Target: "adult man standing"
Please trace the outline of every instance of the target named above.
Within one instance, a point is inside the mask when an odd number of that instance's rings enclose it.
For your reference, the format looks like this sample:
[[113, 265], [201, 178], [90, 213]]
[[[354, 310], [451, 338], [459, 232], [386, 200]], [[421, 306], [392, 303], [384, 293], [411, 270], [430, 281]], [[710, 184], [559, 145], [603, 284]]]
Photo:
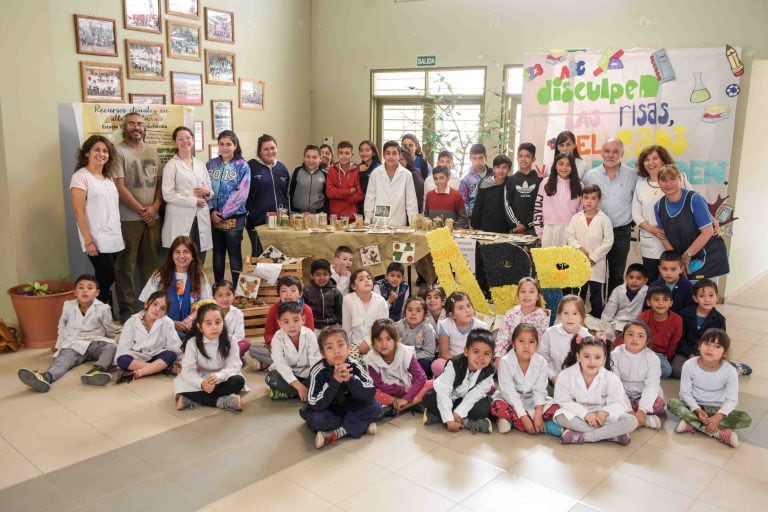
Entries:
[[633, 197], [638, 177], [634, 169], [622, 164], [624, 149], [623, 144], [619, 139], [609, 138], [602, 146], [603, 165], [595, 168], [586, 173], [583, 180], [586, 185], [597, 185], [601, 188], [602, 197], [600, 208], [609, 218], [613, 226], [614, 238], [614, 244], [607, 256], [608, 269], [609, 273], [607, 295], [609, 296], [615, 287], [622, 283], [630, 246], [631, 232], [633, 226], [631, 209]]
[[114, 179], [120, 197], [120, 217], [125, 249], [118, 254], [115, 266], [117, 299], [121, 321], [125, 322], [134, 312], [134, 306], [136, 299], [135, 280], [137, 263], [140, 268], [141, 282], [145, 284], [158, 265], [158, 254], [161, 238], [161, 227], [158, 213], [162, 203], [161, 174], [159, 157], [156, 149], [144, 142], [146, 132], [145, 121], [142, 115], [133, 111], [123, 118], [123, 141], [116, 145], [118, 157], [115, 164]]

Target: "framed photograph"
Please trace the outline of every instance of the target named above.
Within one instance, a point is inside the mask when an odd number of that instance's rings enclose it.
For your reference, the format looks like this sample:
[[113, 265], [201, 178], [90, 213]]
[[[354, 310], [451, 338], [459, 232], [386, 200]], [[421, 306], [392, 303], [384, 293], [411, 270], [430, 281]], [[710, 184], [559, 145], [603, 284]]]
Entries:
[[125, 29], [157, 33], [161, 33], [161, 22], [160, 5], [159, 0], [123, 0], [124, 25]]
[[116, 23], [114, 19], [89, 16], [74, 14], [77, 53], [83, 54], [107, 56], [117, 56], [116, 29]]
[[206, 83], [211, 84], [235, 85], [235, 55], [234, 53], [205, 49], [206, 65]]
[[182, 16], [185, 17], [199, 19], [199, 0], [166, 0], [166, 13], [170, 15]]
[[126, 50], [127, 77], [130, 79], [149, 80], [164, 80], [165, 75], [164, 68], [164, 52], [163, 43], [158, 43], [146, 41], [125, 40]]
[[213, 159], [219, 156], [218, 148], [218, 144], [209, 144], [209, 160]]
[[234, 13], [226, 11], [205, 7], [205, 29], [206, 39], [212, 41], [234, 44]]
[[264, 89], [265, 81], [243, 78], [239, 78], [239, 108], [243, 109], [264, 110]]
[[199, 121], [195, 120], [194, 123], [194, 148], [195, 152], [202, 152], [204, 148], [204, 144], [203, 127], [204, 126], [203, 121]]
[[200, 27], [191, 24], [167, 20], [167, 29], [168, 57], [173, 58], [189, 60], [201, 60], [201, 54]]
[[203, 105], [202, 84], [202, 74], [197, 73], [177, 72], [171, 71], [171, 80], [172, 103], [184, 105]]
[[83, 102], [91, 102], [120, 103], [124, 103], [124, 84], [123, 79], [122, 66], [118, 64], [91, 62], [86, 62], [80, 61], [82, 96]]
[[166, 94], [145, 94], [137, 93], [139, 94], [129, 93], [129, 103], [134, 104], [140, 104], [138, 105], [146, 104], [161, 105], [166, 103]]
[[233, 130], [233, 116], [232, 118], [233, 102], [230, 100], [211, 100], [212, 128], [213, 138], [217, 139], [219, 133], [224, 130]]

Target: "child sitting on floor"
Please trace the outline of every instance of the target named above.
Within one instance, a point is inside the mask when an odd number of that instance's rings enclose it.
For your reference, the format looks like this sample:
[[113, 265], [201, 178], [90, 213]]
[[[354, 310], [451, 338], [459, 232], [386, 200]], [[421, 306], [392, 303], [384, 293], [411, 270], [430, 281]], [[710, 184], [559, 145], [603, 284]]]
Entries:
[[389, 318], [396, 322], [402, 318], [405, 306], [405, 302], [409, 295], [409, 284], [404, 281], [405, 269], [402, 263], [392, 262], [387, 266], [385, 278], [377, 280], [374, 287], [374, 293], [382, 296], [387, 301], [389, 308]]
[[537, 333], [536, 346], [540, 338], [544, 336], [545, 332], [549, 326], [550, 314], [540, 307], [542, 291], [537, 280], [532, 277], [524, 277], [518, 282], [517, 295], [518, 303], [506, 312], [502, 325], [496, 333], [496, 344], [494, 366], [498, 368], [501, 358], [507, 354], [513, 337], [513, 333], [517, 326], [523, 323], [535, 326]]
[[448, 362], [455, 356], [463, 354], [467, 344], [467, 335], [474, 329], [487, 329], [488, 325], [475, 317], [475, 311], [468, 295], [463, 292], [453, 292], [446, 301], [445, 307], [448, 317], [440, 322], [438, 329], [438, 353], [439, 357], [434, 360], [431, 367], [433, 376], [437, 378], [443, 371]]
[[350, 293], [344, 297], [342, 309], [342, 324], [350, 344], [350, 356], [362, 363], [362, 356], [370, 350], [370, 330], [374, 321], [383, 318], [388, 318], [389, 310], [386, 301], [381, 296], [373, 292], [373, 280], [371, 274], [366, 269], [357, 269], [351, 276]]
[[312, 431], [316, 432], [315, 446], [319, 449], [348, 435], [357, 439], [366, 432], [373, 435], [377, 432], [376, 420], [381, 416], [381, 405], [374, 399], [375, 387], [372, 380], [363, 366], [349, 356], [349, 344], [346, 333], [341, 327], [331, 326], [322, 330], [317, 340], [323, 359], [316, 363], [310, 371], [307, 405], [300, 410], [300, 414]]
[[52, 364], [44, 373], [22, 367], [17, 373], [23, 383], [38, 392], [48, 392], [52, 383], [59, 379], [70, 369], [87, 361], [96, 361], [95, 366], [81, 377], [81, 382], [90, 385], [105, 386], [111, 378], [107, 370], [112, 363], [117, 348], [114, 342], [114, 331], [110, 306], [96, 299], [100, 292], [98, 282], [93, 275], [83, 274], [76, 279], [74, 292], [75, 298], [64, 303], [58, 326], [58, 335], [55, 347], [56, 351]]
[[311, 279], [304, 292], [304, 299], [306, 304], [311, 307], [313, 313], [315, 325], [318, 330], [328, 326], [341, 324], [343, 295], [338, 290], [335, 283], [331, 278], [331, 267], [329, 261], [322, 259], [318, 259], [313, 261], [310, 267]]
[[463, 428], [475, 432], [492, 433], [492, 425], [489, 418], [491, 399], [488, 395], [493, 385], [494, 368], [491, 363], [495, 346], [492, 333], [486, 329], [479, 328], [469, 331], [463, 353], [454, 357], [449, 361], [441, 375], [433, 383], [434, 389], [424, 395], [423, 403], [425, 408], [423, 421], [425, 425], [443, 423], [450, 432], [456, 432]]
[[414, 353], [414, 347], [400, 343], [399, 335], [394, 323], [388, 319], [381, 319], [374, 322], [371, 333], [372, 343], [372, 350], [366, 354], [365, 361], [368, 366], [368, 370], [376, 388], [375, 398], [382, 406], [382, 417], [395, 416], [407, 409], [420, 404], [425, 393], [432, 388], [432, 382], [428, 380]]
[[438, 285], [434, 285], [431, 288], [427, 289], [423, 297], [426, 304], [427, 312], [426, 316], [428, 321], [437, 333], [439, 322], [448, 317], [444, 308], [447, 297], [444, 289]]
[[671, 291], [666, 286], [654, 286], [649, 289], [646, 298], [646, 304], [651, 308], [639, 314], [638, 319], [648, 325], [652, 333], [652, 343], [651, 347], [658, 357], [661, 364], [661, 378], [667, 378], [671, 376], [672, 370], [671, 362], [676, 352], [677, 346], [682, 336], [682, 320], [679, 315], [670, 310], [673, 302]]
[[415, 348], [415, 357], [427, 376], [431, 378], [431, 365], [436, 356], [436, 336], [434, 328], [426, 318], [426, 303], [421, 297], [411, 297], [406, 301], [405, 312], [405, 318], [395, 324], [402, 343]]
[[173, 366], [181, 351], [181, 342], [175, 329], [173, 321], [166, 314], [170, 301], [166, 294], [160, 290], [152, 293], [146, 302], [144, 310], [130, 317], [124, 324], [120, 335], [116, 353], [116, 363], [120, 370], [115, 383], [119, 384], [162, 372], [172, 374]]
[[615, 332], [619, 333], [623, 331], [625, 325], [628, 321], [636, 319], [642, 311], [644, 299], [648, 289], [647, 284], [647, 272], [644, 266], [638, 263], [633, 263], [627, 267], [624, 284], [617, 286], [611, 294], [600, 318], [611, 324]]
[[306, 402], [308, 393], [309, 375], [310, 368], [322, 358], [317, 345], [317, 338], [312, 330], [304, 326], [304, 320], [303, 307], [297, 302], [287, 302], [279, 304], [278, 316], [280, 328], [272, 339], [272, 357], [273, 361], [265, 380], [270, 389], [269, 395], [271, 399], [276, 400], [298, 397], [302, 402]]
[[335, 282], [337, 288], [344, 297], [349, 292], [351, 269], [353, 262], [353, 252], [351, 248], [347, 246], [338, 246], [335, 252], [333, 264], [331, 271], [331, 277]]
[[251, 345], [251, 341], [245, 338], [244, 314], [241, 310], [233, 305], [235, 294], [234, 284], [227, 280], [220, 280], [214, 284], [213, 291], [213, 297], [216, 304], [222, 309], [228, 334], [238, 345], [241, 362], [244, 362], [244, 357]]

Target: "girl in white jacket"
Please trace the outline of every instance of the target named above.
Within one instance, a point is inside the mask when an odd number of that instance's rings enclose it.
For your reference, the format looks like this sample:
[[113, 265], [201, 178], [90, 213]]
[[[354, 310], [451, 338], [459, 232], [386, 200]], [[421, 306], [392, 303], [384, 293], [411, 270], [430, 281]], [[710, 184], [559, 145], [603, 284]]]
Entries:
[[389, 307], [387, 301], [380, 295], [373, 293], [373, 279], [370, 273], [364, 269], [358, 269], [350, 276], [350, 292], [344, 297], [342, 305], [342, 326], [348, 337], [349, 341], [350, 356], [363, 363], [362, 357], [371, 349], [371, 328], [375, 320], [383, 318], [389, 318]]
[[379, 166], [370, 173], [364, 204], [365, 222], [386, 226], [408, 226], [410, 221], [418, 214], [418, 204], [412, 176], [406, 168], [399, 164], [400, 150], [398, 143], [394, 141], [387, 141], [383, 147], [384, 165]]
[[662, 422], [660, 416], [664, 418], [666, 405], [660, 383], [661, 375], [660, 360], [650, 348], [652, 337], [651, 329], [643, 322], [638, 320], [631, 320], [625, 326], [623, 332], [623, 344], [615, 348], [611, 354], [612, 370], [621, 380], [639, 425], [655, 429], [661, 428]]
[[610, 349], [610, 342], [600, 338], [576, 335], [572, 339], [570, 351], [565, 362], [567, 368], [560, 373], [555, 384], [554, 400], [561, 407], [554, 415], [554, 421], [564, 428], [561, 438], [561, 444], [577, 444], [609, 440], [624, 445], [629, 444], [630, 438], [629, 433], [637, 428], [638, 424], [636, 417], [631, 414], [631, 407], [620, 379], [611, 372]]
[[536, 353], [538, 342], [538, 332], [535, 326], [523, 322], [516, 326], [512, 334], [512, 348], [501, 360], [498, 369], [499, 388], [491, 405], [491, 414], [496, 417], [499, 432], [508, 433], [513, 425], [517, 430], [535, 435], [543, 432], [560, 437], [562, 428], [551, 420], [558, 407], [547, 394], [547, 362], [542, 356]]
[[115, 357], [116, 364], [120, 369], [116, 382], [118, 384], [162, 372], [170, 373], [177, 358], [181, 351], [181, 341], [175, 329], [173, 320], [166, 316], [169, 305], [169, 298], [163, 291], [156, 291], [149, 296], [143, 311], [130, 317], [123, 326], [120, 336]]
[[554, 383], [563, 368], [563, 364], [571, 345], [571, 341], [574, 335], [586, 336], [590, 333], [584, 326], [586, 315], [584, 303], [581, 298], [575, 295], [566, 295], [560, 301], [557, 311], [557, 318], [559, 322], [547, 329], [542, 338], [538, 352], [548, 362], [547, 371], [549, 379]]

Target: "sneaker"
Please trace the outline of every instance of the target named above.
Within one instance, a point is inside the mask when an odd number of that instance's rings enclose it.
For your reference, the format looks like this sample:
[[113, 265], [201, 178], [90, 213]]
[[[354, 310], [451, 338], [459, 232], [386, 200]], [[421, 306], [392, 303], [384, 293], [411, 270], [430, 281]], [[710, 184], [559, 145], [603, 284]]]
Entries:
[[176, 371], [174, 370], [173, 366], [170, 366], [160, 372], [160, 374], [172, 377], [176, 377], [178, 375]]
[[677, 425], [675, 429], [676, 433], [695, 433], [696, 430], [694, 426], [684, 420], [681, 420]]
[[498, 418], [497, 421], [497, 428], [499, 433], [505, 434], [511, 431], [512, 427], [512, 423], [508, 420], [504, 418]]
[[736, 369], [739, 376], [747, 376], [751, 374], [753, 370], [750, 366], [742, 362], [734, 361], [730, 361], [730, 364]]
[[37, 392], [44, 393], [49, 391], [51, 386], [50, 384], [43, 374], [37, 371], [23, 368], [18, 371], [18, 378], [25, 384]]
[[128, 383], [134, 381], [134, 375], [133, 371], [129, 370], [119, 370], [116, 380], [116, 384]]
[[394, 417], [398, 414], [397, 413], [393, 406], [386, 405], [381, 408], [381, 412], [379, 418], [380, 419], [386, 418], [389, 417]]
[[561, 437], [562, 433], [563, 433], [563, 429], [560, 425], [555, 422], [551, 420], [547, 420], [545, 423], [545, 430], [546, 434], [556, 437]]
[[492, 433], [492, 423], [490, 419], [486, 418], [472, 420], [474, 419], [467, 419], [464, 428], [468, 430], [474, 434], [479, 432], [488, 434]]
[[644, 426], [653, 429], [660, 429], [662, 425], [661, 419], [657, 415], [647, 414], [645, 418]]
[[732, 447], [737, 448], [740, 444], [737, 433], [735, 431], [728, 429], [719, 429], [717, 436], [717, 439], [723, 443]]
[[317, 431], [315, 439], [315, 448], [320, 449], [327, 445], [331, 444], [335, 444], [338, 439], [337, 435], [332, 431], [325, 432], [321, 431]]
[[441, 417], [437, 415], [432, 413], [427, 409], [425, 409], [423, 415], [423, 425], [430, 425], [439, 423], [443, 423]]
[[242, 405], [240, 396], [236, 394], [232, 394], [225, 396], [217, 398], [216, 407], [221, 409], [233, 411], [242, 411]]
[[290, 398], [290, 395], [287, 393], [270, 387], [269, 394], [270, 399], [275, 400], [286, 400]]
[[269, 367], [260, 361], [252, 357], [248, 351], [244, 357], [246, 366], [250, 368], [254, 371], [261, 371], [265, 370]]
[[627, 433], [611, 438], [611, 441], [618, 444], [622, 445], [626, 445], [630, 444], [631, 440], [631, 439], [628, 433]]
[[176, 407], [179, 411], [187, 409], [193, 409], [198, 408], [199, 404], [190, 399], [183, 395], [177, 395]]
[[370, 422], [368, 426], [366, 432], [370, 435], [376, 435], [378, 431], [377, 423], [375, 422]]
[[418, 404], [408, 409], [410, 410], [412, 415], [417, 414], [421, 415], [426, 410], [423, 404]]
[[88, 385], [99, 386], [104, 386], [111, 381], [111, 375], [104, 369], [95, 365], [90, 371], [85, 374], [81, 376], [81, 382]]
[[561, 444], [582, 444], [585, 442], [584, 437], [584, 433], [571, 430], [567, 429], [564, 429], [561, 436], [560, 440]]

